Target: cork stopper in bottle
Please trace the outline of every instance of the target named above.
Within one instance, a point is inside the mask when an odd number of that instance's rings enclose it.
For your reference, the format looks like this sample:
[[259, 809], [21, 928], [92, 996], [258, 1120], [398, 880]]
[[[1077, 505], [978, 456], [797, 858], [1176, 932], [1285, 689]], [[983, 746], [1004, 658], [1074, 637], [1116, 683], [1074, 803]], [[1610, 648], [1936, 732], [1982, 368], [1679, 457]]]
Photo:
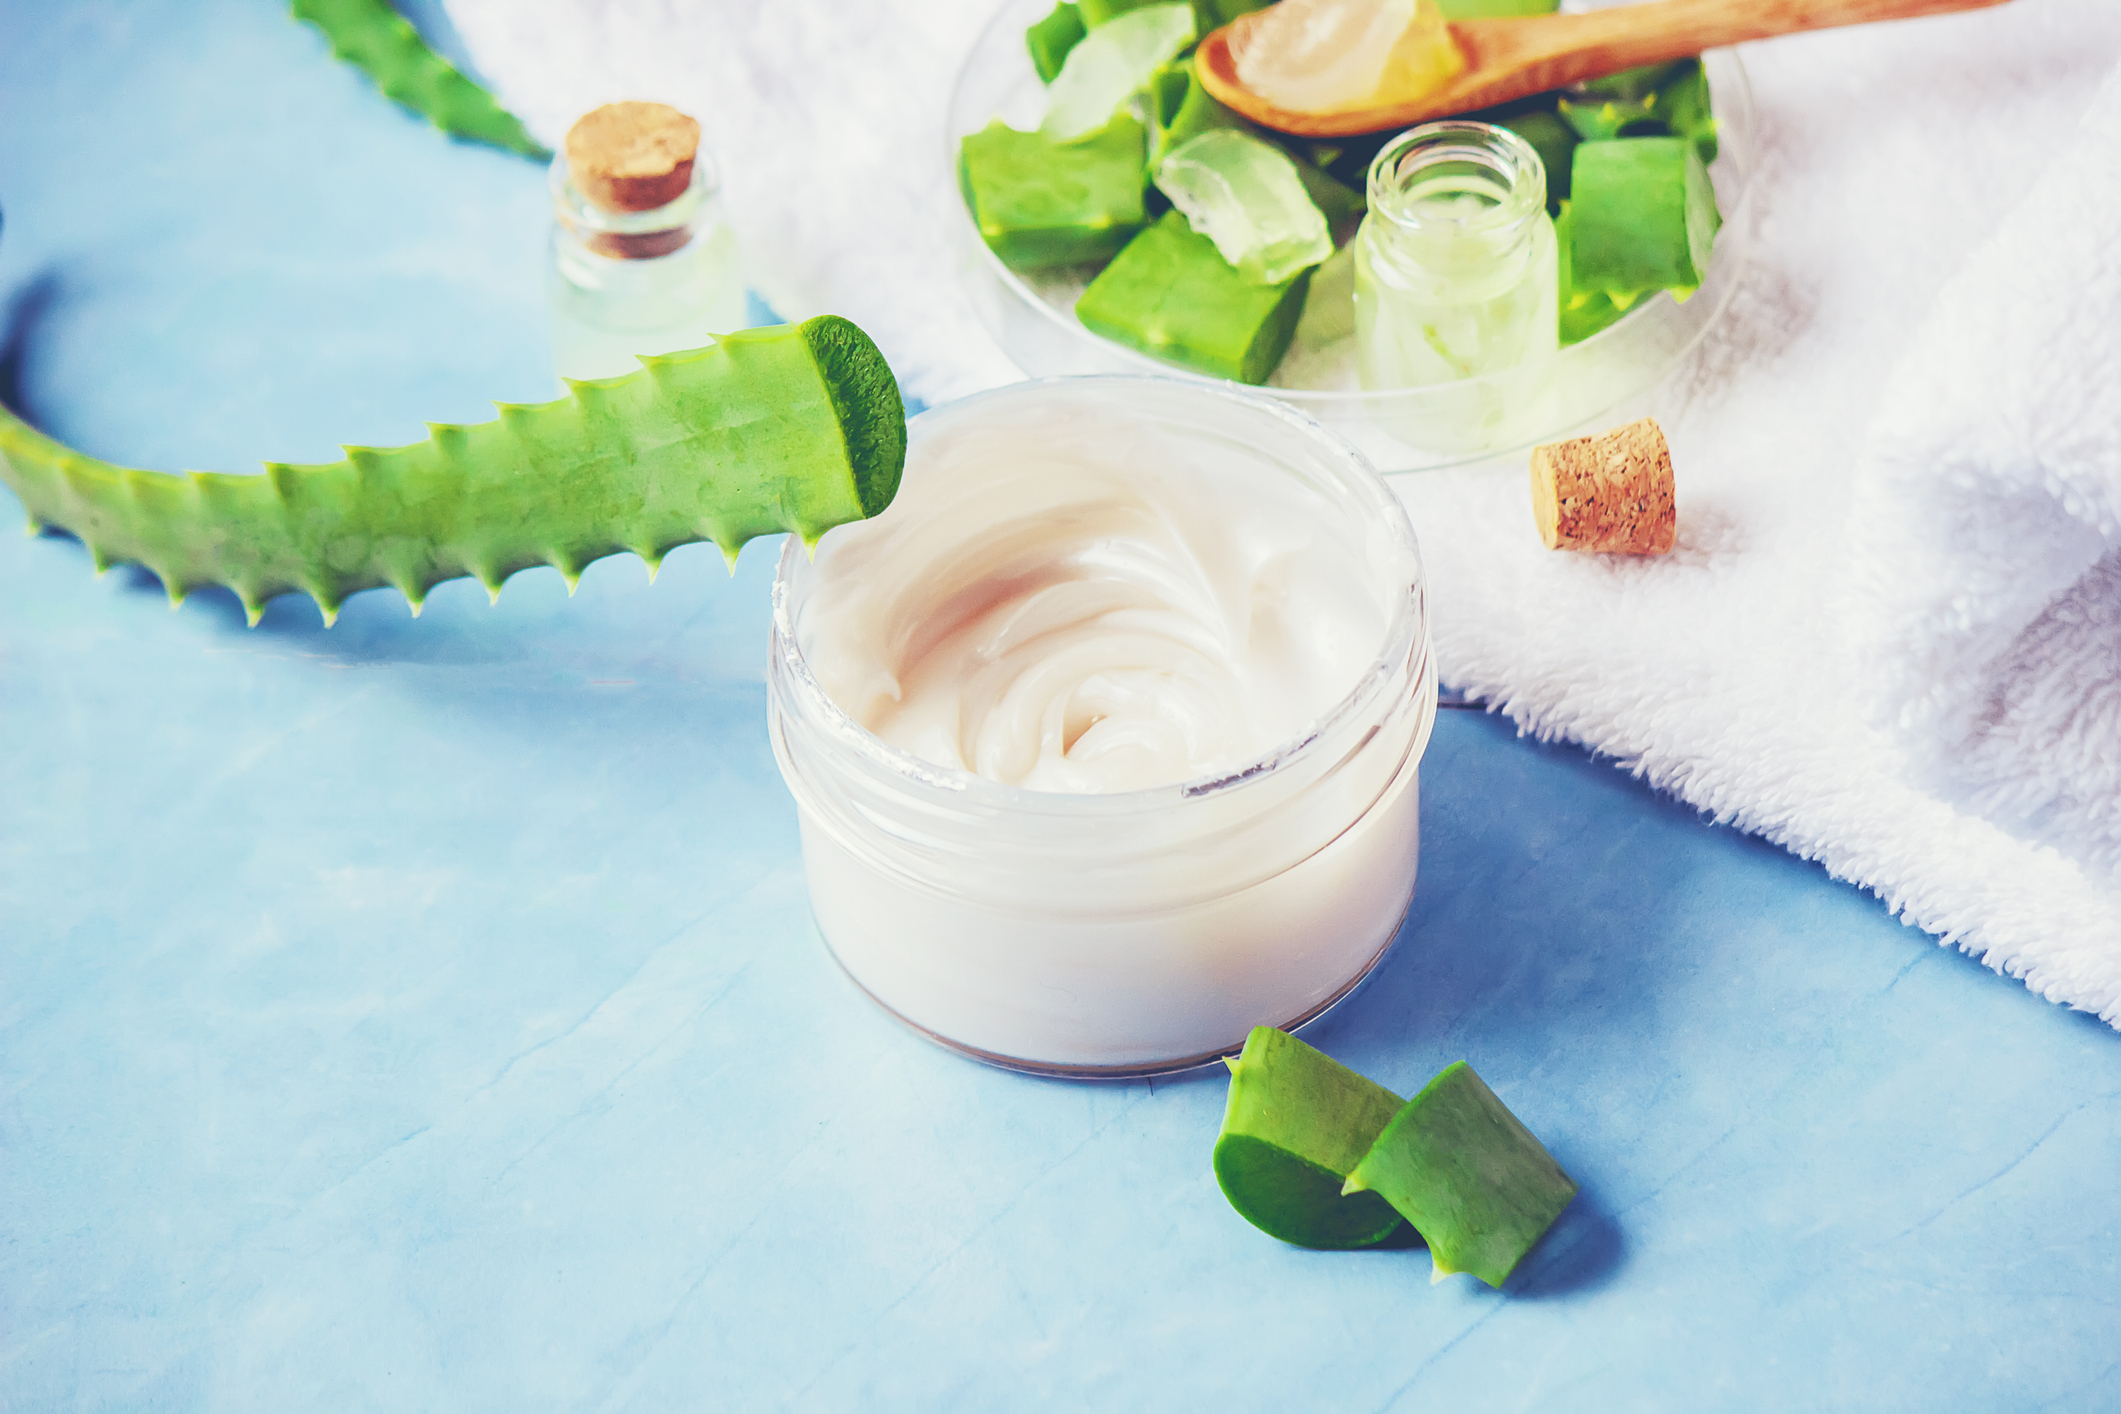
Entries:
[[569, 178], [588, 203], [611, 212], [640, 212], [663, 206], [681, 195], [689, 185], [700, 136], [700, 126], [691, 118], [664, 104], [629, 101], [602, 106], [579, 119], [568, 132], [564, 145]]
[[1666, 440], [1654, 418], [1645, 418], [1596, 436], [1578, 438], [1535, 448], [1531, 458], [1531, 486], [1534, 514], [1543, 542], [1551, 549], [1662, 555], [1672, 549], [1676, 534], [1673, 468]]

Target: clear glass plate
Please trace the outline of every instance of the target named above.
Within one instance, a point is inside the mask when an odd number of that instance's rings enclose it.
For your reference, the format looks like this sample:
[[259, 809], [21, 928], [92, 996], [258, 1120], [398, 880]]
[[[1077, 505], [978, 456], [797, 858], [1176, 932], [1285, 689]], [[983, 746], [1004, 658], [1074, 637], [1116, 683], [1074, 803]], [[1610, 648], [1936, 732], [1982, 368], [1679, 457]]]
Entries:
[[[1314, 338], [1311, 318], [1265, 390], [1348, 438], [1387, 475], [1491, 461], [1590, 428], [1615, 409], [1651, 390], [1674, 370], [1727, 308], [1746, 274], [1753, 236], [1750, 197], [1757, 148], [1752, 96], [1744, 69], [1730, 50], [1704, 55], [1719, 125], [1719, 157], [1710, 169], [1724, 218], [1706, 283], [1684, 304], [1663, 293], [1645, 300], [1612, 327], [1531, 365], [1462, 381], [1401, 390], [1363, 391], [1355, 380], [1351, 312], [1343, 336]], [[1028, 276], [1011, 271], [981, 241], [968, 207], [959, 206], [957, 272], [987, 328], [1028, 377], [1100, 373], [1145, 373], [1215, 382], [1092, 334], [1074, 318], [1073, 304], [1095, 269]], [[947, 116], [948, 161], [955, 172], [959, 140], [999, 117], [1020, 127], [1036, 127], [1044, 93], [1022, 40], [1025, 28], [1051, 10], [1051, 0], [1007, 0], [974, 45], [953, 90]]]

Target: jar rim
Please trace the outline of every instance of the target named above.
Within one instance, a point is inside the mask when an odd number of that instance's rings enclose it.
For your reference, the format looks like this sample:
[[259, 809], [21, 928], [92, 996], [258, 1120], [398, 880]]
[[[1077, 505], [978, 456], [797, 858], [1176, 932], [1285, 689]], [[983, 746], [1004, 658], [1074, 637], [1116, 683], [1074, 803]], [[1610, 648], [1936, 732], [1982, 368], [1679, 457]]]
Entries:
[[[1453, 119], [1420, 124], [1393, 137], [1374, 157], [1366, 177], [1366, 205], [1397, 228], [1411, 232], [1443, 228], [1469, 232], [1505, 230], [1546, 209], [1547, 173], [1538, 152], [1522, 136], [1505, 126], [1467, 119]], [[1419, 147], [1433, 150], [1423, 156], [1428, 162], [1462, 162], [1484, 167], [1509, 181], [1504, 199], [1471, 215], [1420, 216], [1404, 202], [1399, 167], [1408, 154]]]
[[996, 387], [926, 409], [909, 421], [909, 454], [933, 421], [980, 404], [1026, 395], [1043, 388], [1112, 385], [1166, 389], [1179, 398], [1220, 400], [1285, 424], [1328, 453], [1338, 469], [1351, 474], [1342, 486], [1360, 497], [1407, 554], [1412, 576], [1405, 593], [1395, 594], [1380, 646], [1353, 687], [1296, 734], [1233, 768], [1151, 787], [1096, 793], [1043, 791], [998, 782], [962, 769], [941, 766], [887, 742], [861, 725], [826, 692], [811, 670], [794, 628], [790, 578], [808, 551], [797, 537], [789, 537], [776, 571], [772, 595], [774, 655], [808, 709], [829, 734], [871, 766], [900, 781], [967, 805], [1049, 816], [1135, 816], [1204, 797], [1224, 796], [1271, 776], [1288, 763], [1307, 757], [1314, 747], [1374, 703], [1405, 665], [1412, 683], [1434, 680], [1427, 661], [1433, 650], [1427, 624], [1425, 576], [1417, 540], [1402, 502], [1359, 450], [1309, 416], [1279, 401], [1226, 384], [1205, 385], [1187, 380], [1127, 373], [1043, 377]]

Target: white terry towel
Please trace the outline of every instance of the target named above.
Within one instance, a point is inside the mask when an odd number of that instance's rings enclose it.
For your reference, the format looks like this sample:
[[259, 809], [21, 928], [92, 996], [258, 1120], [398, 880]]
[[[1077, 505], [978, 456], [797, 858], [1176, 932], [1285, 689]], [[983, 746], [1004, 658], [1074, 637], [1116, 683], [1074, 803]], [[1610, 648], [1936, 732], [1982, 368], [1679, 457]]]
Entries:
[[2019, 847], [1991, 846], [2004, 869], [1986, 869], [1977, 855], [1964, 879], [1939, 878], [1924, 921], [2011, 957], [2034, 985], [2115, 1017], [2121, 970], [2121, 245], [2121, 74], [2102, 88], [2076, 137], [1940, 296], [1886, 390], [1859, 472], [1844, 558], [1850, 667], [1875, 721], [1904, 749], [1907, 780], [2008, 833]]
[[[1760, 833], [1876, 891], [1905, 916], [2056, 998], [2121, 1024], [2121, 898], [2113, 871], [2121, 797], [2115, 680], [2114, 425], [2096, 420], [2113, 275], [2097, 237], [2117, 234], [2110, 91], [2087, 138], [2073, 135], [2121, 49], [2121, 7], [2110, 0], [2019, 0], [1991, 11], [1777, 40], [1745, 49], [1761, 116], [1759, 268], [1691, 365], [1653, 401], [1679, 465], [1680, 546], [1658, 562], [1555, 555], [1538, 545], [1522, 474], [1438, 473], [1399, 480], [1425, 545], [1443, 675], [1535, 732], [1591, 745], [1718, 818]], [[945, 223], [959, 219], [943, 144], [943, 106], [990, 0], [448, 0], [473, 60], [547, 142], [598, 102], [663, 98], [703, 120], [755, 285], [786, 315], [843, 312], [876, 335], [910, 393], [932, 403], [1015, 377], [954, 284]], [[2043, 243], [2039, 208], [2077, 202], [2082, 238]], [[2038, 189], [2027, 194], [2051, 156], [2076, 144]]]

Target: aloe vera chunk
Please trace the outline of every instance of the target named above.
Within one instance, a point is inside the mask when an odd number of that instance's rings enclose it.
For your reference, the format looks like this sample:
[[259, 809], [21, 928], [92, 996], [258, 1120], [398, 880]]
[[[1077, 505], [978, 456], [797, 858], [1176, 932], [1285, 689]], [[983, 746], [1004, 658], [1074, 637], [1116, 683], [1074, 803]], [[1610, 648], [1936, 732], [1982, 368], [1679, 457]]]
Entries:
[[1183, 214], [1173, 209], [1138, 234], [1086, 288], [1074, 309], [1080, 322], [1095, 333], [1169, 362], [1214, 376], [1252, 384], [1263, 383], [1285, 353], [1300, 317], [1311, 272], [1309, 268], [1277, 285], [1248, 283], [1221, 255], [1211, 240], [1193, 231]]
[[1064, 144], [996, 122], [963, 140], [960, 156], [961, 182], [982, 240], [1012, 269], [1035, 270], [1090, 262], [1112, 256], [1141, 228], [1145, 219], [1143, 192], [1144, 129], [1133, 117], [1122, 115], [1082, 141]]
[[1156, 128], [1151, 139], [1151, 171], [1169, 151], [1204, 133], [1220, 129], [1251, 131], [1251, 125], [1239, 115], [1215, 99], [1200, 82], [1190, 58], [1172, 66], [1164, 73], [1183, 77], [1183, 89], [1157, 87], [1151, 90], [1158, 100], [1153, 106]]
[[1280, 148], [1242, 131], [1226, 128], [1199, 134], [1168, 153], [1155, 172], [1156, 183], [1197, 233], [1210, 237], [1225, 260], [1252, 284], [1277, 285], [1330, 256], [1334, 248], [1325, 218], [1312, 201], [1292, 161]]
[[1082, 14], [1087, 27], [1094, 29], [1130, 13], [1156, 4], [1170, 3], [1170, 0], [1081, 0]]
[[1042, 83], [1051, 83], [1061, 70], [1068, 54], [1085, 36], [1086, 27], [1080, 8], [1071, 0], [1059, 0], [1052, 12], [1026, 30], [1025, 42], [1036, 71]]
[[1717, 124], [1713, 115], [1710, 90], [1705, 70], [1698, 59], [1683, 63], [1678, 73], [1659, 90], [1659, 115], [1672, 134], [1692, 141], [1704, 163], [1713, 162], [1718, 154]]
[[1570, 195], [1574, 150], [1580, 140], [1576, 132], [1555, 113], [1544, 108], [1534, 108], [1523, 112], [1496, 117], [1491, 120], [1496, 126], [1508, 128], [1524, 139], [1540, 157], [1546, 175], [1547, 203], [1550, 213], [1557, 211], [1560, 203]]
[[1667, 288], [1683, 299], [1704, 280], [1720, 218], [1708, 174], [1692, 141], [1683, 138], [1655, 137], [1586, 142], [1574, 149], [1571, 201], [1569, 263], [1574, 289], [1608, 294], [1623, 310], [1646, 293]]
[[1194, 0], [1194, 5], [1199, 21], [1199, 33], [1203, 35], [1232, 22], [1244, 15], [1264, 8], [1273, 0]]
[[1401, 1106], [1397, 1097], [1293, 1037], [1271, 1027], [1255, 1027], [1234, 1063], [1222, 1129], [1214, 1150], [1212, 1167], [1227, 1200], [1248, 1222], [1282, 1241], [1319, 1250], [1377, 1246], [1401, 1227], [1402, 1217], [1380, 1196], [1365, 1193], [1343, 1196], [1342, 1186]]
[[573, 585], [586, 563], [627, 550], [654, 566], [672, 546], [712, 539], [731, 558], [750, 537], [787, 530], [813, 541], [828, 528], [880, 512], [896, 492], [907, 446], [903, 404], [890, 368], [866, 334], [844, 319], [825, 315], [802, 323], [729, 334], [701, 350], [646, 357], [641, 371], [618, 378], [574, 383], [568, 396], [539, 405], [499, 405], [499, 420], [467, 426], [433, 425], [428, 440], [397, 448], [348, 447], [343, 461], [318, 465], [267, 464], [265, 475], [169, 474], [115, 467], [61, 445], [0, 408], [0, 477], [19, 495], [32, 524], [62, 527], [84, 541], [96, 566], [136, 561], [158, 575], [174, 604], [200, 585], [220, 584], [235, 592], [255, 626], [267, 599], [289, 590], [311, 594], [329, 625], [346, 595], [371, 587], [395, 586], [417, 610], [435, 583], [470, 574], [496, 596], [516, 570], [550, 564]]
[[484, 142], [543, 161], [553, 155], [486, 91], [432, 50], [420, 37], [416, 29], [384, 0], [292, 0], [291, 14], [323, 31], [335, 55], [367, 73], [386, 96], [425, 117], [445, 132]]
[[1047, 90], [1047, 108], [1039, 129], [1045, 137], [1064, 142], [1079, 139], [1106, 126], [1124, 103], [1150, 83], [1152, 76], [1193, 41], [1195, 20], [1189, 3], [1166, 3], [1143, 6], [1098, 25], [1085, 13], [1091, 31], [1073, 48]]
[[1546, 1150], [1464, 1061], [1454, 1062], [1397, 1111], [1350, 1174], [1343, 1191], [1382, 1196], [1421, 1233], [1432, 1255], [1434, 1281], [1462, 1271], [1498, 1288], [1579, 1191]]
[[1602, 292], [1577, 289], [1574, 282], [1570, 250], [1571, 205], [1564, 201], [1555, 222], [1558, 274], [1558, 341], [1564, 347], [1590, 337], [1622, 318], [1627, 311]]

